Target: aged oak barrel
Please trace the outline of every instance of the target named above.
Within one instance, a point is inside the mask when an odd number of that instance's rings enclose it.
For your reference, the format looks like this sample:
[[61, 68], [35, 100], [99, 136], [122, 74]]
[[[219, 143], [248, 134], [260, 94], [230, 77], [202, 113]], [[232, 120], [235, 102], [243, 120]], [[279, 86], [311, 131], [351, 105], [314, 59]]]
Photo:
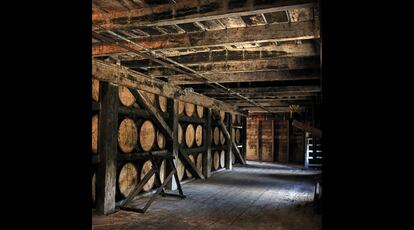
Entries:
[[197, 114], [199, 118], [203, 118], [204, 108], [205, 107], [197, 105], [196, 108]]
[[215, 170], [217, 170], [219, 167], [219, 163], [220, 159], [219, 152], [217, 151], [215, 151], [213, 157], [213, 165]]
[[130, 152], [135, 148], [137, 141], [138, 134], [137, 129], [135, 122], [131, 119], [127, 118], [125, 118], [121, 123], [118, 130], [118, 141], [120, 149], [125, 153], [129, 153]]
[[184, 110], [184, 102], [180, 100], [178, 100], [178, 114], [182, 114]]
[[93, 79], [92, 80], [92, 99], [97, 102], [99, 102], [99, 80]]
[[[185, 171], [188, 178], [192, 178], [193, 176], [191, 172], [187, 169]], [[195, 165], [195, 160], [193, 155], [188, 155], [189, 158], [191, 162]]]
[[165, 148], [166, 143], [166, 139], [163, 133], [158, 130], [157, 131], [157, 144], [158, 148], [162, 150], [163, 149]]
[[203, 129], [202, 125], [197, 125], [195, 133], [195, 138], [196, 144], [197, 146], [201, 146], [202, 144], [203, 133]]
[[225, 165], [225, 152], [223, 149], [220, 154], [220, 166], [222, 169]]
[[139, 137], [139, 142], [141, 147], [143, 151], [149, 151], [153, 148], [155, 141], [156, 134], [156, 130], [153, 124], [150, 120], [145, 120], [147, 121], [144, 121], [140, 128]]
[[162, 112], [167, 112], [167, 98], [163, 96], [159, 95], [158, 98], [158, 100], [159, 106]]
[[136, 98], [134, 96], [127, 87], [121, 86], [119, 86], [119, 92], [118, 90], [119, 97], [121, 104], [127, 107], [129, 107], [133, 105], [136, 101]]
[[200, 152], [197, 156], [196, 162], [196, 166], [199, 171], [200, 172], [202, 173], [203, 164], [202, 159], [203, 161], [203, 154], [201, 153]]
[[236, 119], [236, 115], [233, 113], [231, 113], [232, 120], [232, 124], [236, 124], [237, 123]]
[[176, 165], [177, 170], [177, 174], [180, 181], [181, 181], [184, 175], [185, 170], [185, 166], [184, 165], [179, 158], [178, 160], [177, 158], [177, 167]]
[[236, 143], [240, 143], [241, 139], [241, 136], [240, 129], [235, 129], [235, 141]]
[[219, 143], [220, 136], [218, 135], [220, 135], [220, 131], [218, 127], [215, 127], [214, 129], [213, 136], [213, 140], [215, 145], [218, 145]]
[[185, 114], [190, 117], [194, 114], [195, 106], [194, 104], [190, 103], [185, 103]]
[[192, 147], [194, 142], [195, 136], [194, 126], [192, 124], [188, 124], [187, 129], [186, 127], [185, 140], [186, 144], [188, 148], [191, 148]]
[[119, 174], [118, 181], [119, 190], [124, 197], [127, 197], [136, 185], [138, 180], [137, 179], [138, 172], [137, 171], [136, 167], [131, 163], [127, 163], [123, 165]]
[[166, 166], [166, 160], [163, 160], [162, 162], [159, 171], [160, 169], [160, 180], [161, 184], [164, 183], [165, 178]]
[[220, 134], [220, 141], [221, 145], [224, 145], [225, 143], [225, 139], [224, 135], [222, 131], [221, 130], [219, 136]]
[[[141, 170], [140, 179], [140, 180], [144, 180], [143, 179], [147, 173], [151, 170], [152, 166], [152, 162], [149, 160], [147, 160], [143, 165]], [[156, 174], [153, 174], [148, 181], [143, 187], [143, 191], [147, 192], [152, 189], [153, 185], [154, 185], [155, 177]]]
[[181, 125], [179, 123], [178, 126], [178, 138], [177, 136], [178, 140], [178, 143], [181, 144], [182, 143], [183, 135], [183, 130]]
[[98, 115], [94, 115], [92, 118], [92, 152], [96, 154], [97, 154], [98, 142], [98, 138], [99, 122]]

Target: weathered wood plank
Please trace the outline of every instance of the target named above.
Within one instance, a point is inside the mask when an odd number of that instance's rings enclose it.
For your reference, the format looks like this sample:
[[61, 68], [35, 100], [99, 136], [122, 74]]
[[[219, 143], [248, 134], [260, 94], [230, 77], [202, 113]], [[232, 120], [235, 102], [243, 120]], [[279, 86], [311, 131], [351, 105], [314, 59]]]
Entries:
[[[291, 70], [269, 71], [253, 72], [231, 73], [205, 74], [203, 75], [207, 77], [212, 81], [221, 83], [242, 82], [253, 82], [276, 81], [284, 81], [307, 80], [320, 79], [320, 70], [312, 69], [308, 69], [304, 70]], [[200, 84], [204, 83], [199, 80], [190, 77], [185, 75], [169, 75], [168, 78], [170, 83], [176, 85]]]
[[[311, 21], [304, 21], [306, 22], [301, 22], [274, 24], [270, 25], [249, 27], [229, 28], [224, 31], [220, 30], [216, 31], [207, 31], [192, 33], [161, 35], [132, 39], [132, 41], [150, 49], [179, 48], [177, 47], [186, 48], [210, 47], [237, 44], [242, 44], [258, 42], [267, 42], [284, 41], [320, 38], [319, 22]], [[94, 43], [92, 46], [92, 56], [107, 55], [117, 53], [127, 52], [127, 50], [115, 44], [108, 44]]]
[[[256, 94], [269, 93], [297, 93], [295, 92], [304, 93], [315, 93], [320, 92], [321, 89], [319, 85], [304, 85], [302, 86], [290, 86], [268, 87], [257, 87], [237, 88], [233, 88], [231, 89], [244, 95]], [[204, 88], [206, 89], [193, 89], [196, 91], [205, 95], [225, 95], [225, 92], [220, 91], [216, 89]]]
[[292, 124], [293, 127], [303, 130], [307, 132], [309, 132], [318, 137], [322, 137], [322, 131], [319, 129], [304, 123], [296, 120], [294, 119], [291, 124]]
[[181, 88], [157, 79], [153, 79], [149, 77], [131, 70], [127, 68], [93, 59], [92, 71], [93, 77], [101, 81], [107, 82], [111, 82], [115, 84], [141, 90], [170, 98], [179, 98], [180, 100], [209, 108], [219, 109], [225, 111], [231, 111], [237, 114], [240, 114], [234, 106], [222, 102], [193, 92], [185, 92]]
[[118, 113], [117, 111], [119, 102], [118, 101], [118, 87], [106, 82], [101, 82], [101, 108], [99, 118], [99, 135], [98, 148], [100, 156], [100, 160], [98, 165], [96, 181], [97, 179], [96, 196], [96, 207], [98, 212], [106, 215], [115, 211], [116, 176], [117, 164], [117, 149]]
[[[301, 8], [308, 8], [316, 6], [316, 2], [313, 0], [294, 0], [276, 1], [271, 4], [261, 5], [245, 5], [241, 7], [235, 7], [225, 4], [229, 1], [220, 2], [222, 1], [213, 0], [207, 1], [208, 0], [196, 1], [191, 1], [186, 0], [182, 1], [179, 1], [174, 4], [174, 9], [165, 5], [161, 5], [150, 8], [142, 8], [138, 10], [132, 10], [125, 12], [104, 13], [98, 12], [92, 14], [92, 21], [101, 23], [107, 28], [119, 29], [120, 28], [127, 28], [141, 26], [163, 26], [214, 20], [232, 17], [237, 17], [277, 12]], [[208, 12], [199, 12], [198, 10], [189, 15], [172, 17], [173, 12], [175, 12], [186, 9], [197, 8], [206, 7]], [[157, 18], [152, 14], [163, 14], [168, 18], [164, 20], [150, 20]], [[209, 10], [208, 6], [213, 7], [213, 9]]]
[[[294, 58], [280, 58], [268, 60], [257, 60], [237, 61], [233, 61], [213, 62], [215, 63], [208, 62], [197, 64], [187, 64], [186, 66], [202, 74], [208, 73], [212, 71], [215, 73], [238, 73], [247, 72], [270, 71], [292, 70], [307, 69], [316, 69], [320, 67], [319, 58], [318, 56], [314, 57]], [[148, 69], [148, 75], [155, 77], [159, 76], [163, 76], [180, 75], [176, 71], [169, 69], [165, 67], [158, 66], [157, 68], [152, 67]]]

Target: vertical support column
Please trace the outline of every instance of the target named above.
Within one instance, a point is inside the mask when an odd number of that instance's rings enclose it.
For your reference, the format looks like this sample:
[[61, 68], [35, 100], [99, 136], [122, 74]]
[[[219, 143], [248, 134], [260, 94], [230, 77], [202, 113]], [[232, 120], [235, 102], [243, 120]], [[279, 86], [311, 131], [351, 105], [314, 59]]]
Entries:
[[[169, 114], [169, 117], [168, 124], [171, 129], [173, 133], [173, 139], [167, 138], [167, 146], [168, 152], [173, 154], [175, 158], [173, 161], [177, 169], [177, 163], [179, 147], [178, 140], [178, 99], [168, 99], [167, 104], [167, 110]], [[176, 190], [177, 188], [177, 180], [176, 182], [174, 175], [171, 180], [167, 183], [166, 188], [170, 190]], [[168, 163], [166, 169], [167, 174], [171, 173], [172, 168]]]
[[205, 108], [205, 117], [206, 121], [204, 127], [205, 133], [204, 131], [205, 136], [204, 143], [205, 150], [203, 156], [203, 174], [205, 178], [209, 178], [211, 175], [211, 164], [212, 160], [211, 155], [211, 143], [212, 119], [212, 112], [210, 108]]
[[101, 82], [100, 96], [101, 100], [101, 107], [99, 117], [99, 140], [98, 146], [100, 157], [100, 161], [97, 169], [96, 205], [97, 212], [106, 215], [114, 212], [115, 208], [116, 179], [117, 155], [117, 147], [118, 103], [119, 105], [118, 96], [118, 87], [106, 82]]
[[229, 141], [226, 143], [225, 158], [225, 165], [226, 169], [232, 170], [232, 144], [234, 137], [234, 131], [232, 127], [232, 117], [230, 113], [227, 113], [227, 130], [229, 131], [230, 137]]
[[[315, 97], [313, 97], [312, 100], [312, 126], [315, 127], [316, 127], [316, 122], [315, 118], [316, 114], [315, 108], [316, 109], [315, 101]], [[316, 139], [315, 135], [312, 134], [312, 149], [313, 147], [312, 156], [315, 161], [316, 159], [317, 152], [316, 143]]]
[[261, 161], [264, 159], [262, 158], [263, 152], [263, 143], [262, 139], [263, 131], [263, 124], [262, 120], [259, 120], [258, 123], [258, 138], [257, 153], [259, 161]]
[[248, 130], [247, 123], [247, 118], [248, 114], [246, 114], [246, 117], [242, 117], [242, 124], [243, 128], [241, 133], [242, 137], [242, 142], [243, 148], [242, 146], [242, 151], [241, 153], [243, 158], [246, 159], [247, 145], [247, 134]]

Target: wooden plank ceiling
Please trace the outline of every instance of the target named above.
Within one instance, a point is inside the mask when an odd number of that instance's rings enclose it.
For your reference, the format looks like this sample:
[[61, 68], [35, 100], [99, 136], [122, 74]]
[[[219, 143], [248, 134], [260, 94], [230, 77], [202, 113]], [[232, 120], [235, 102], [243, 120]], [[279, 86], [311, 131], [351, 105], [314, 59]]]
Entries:
[[[315, 0], [283, 0], [279, 1], [265, 0], [140, 0], [93, 0], [93, 8], [92, 19], [95, 26], [91, 29], [96, 33], [114, 42], [102, 41], [102, 37], [92, 36], [92, 55], [96, 58], [128, 67], [136, 71], [195, 91], [252, 112], [262, 111], [264, 109], [204, 84], [199, 80], [147, 59], [118, 46], [116, 42], [125, 43], [102, 29], [108, 29], [137, 43], [198, 72], [213, 82], [217, 82], [251, 99], [274, 112], [289, 112], [289, 104], [299, 104], [302, 111], [310, 106], [313, 99], [320, 100], [320, 48], [319, 11]], [[134, 50], [141, 50], [135, 46]]]

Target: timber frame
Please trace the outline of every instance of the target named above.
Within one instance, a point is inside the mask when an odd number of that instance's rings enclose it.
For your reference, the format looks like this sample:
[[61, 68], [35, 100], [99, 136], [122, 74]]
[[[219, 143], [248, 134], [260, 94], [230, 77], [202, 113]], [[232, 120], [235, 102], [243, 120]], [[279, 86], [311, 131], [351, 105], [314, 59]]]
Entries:
[[[211, 165], [208, 164], [211, 157], [211, 150], [226, 150], [226, 169], [231, 169], [231, 145], [227, 144], [223, 146], [211, 147], [210, 133], [212, 121], [216, 122], [211, 108], [204, 107], [203, 118], [199, 118], [194, 115], [190, 117], [178, 113], [178, 99], [167, 98], [167, 112], [160, 112], [158, 105], [149, 104], [149, 98], [144, 94], [133, 88], [127, 87], [136, 100], [135, 104], [129, 108], [120, 104], [118, 97], [118, 86], [110, 82], [100, 81], [100, 102], [92, 102], [92, 112], [99, 115], [98, 154], [93, 154], [93, 167], [97, 173], [96, 207], [98, 212], [109, 215], [119, 209], [136, 212], [145, 213], [157, 195], [185, 198], [176, 170], [176, 159], [180, 159], [186, 167], [196, 178], [203, 179], [211, 177]], [[131, 153], [124, 154], [118, 145], [117, 138], [118, 128], [122, 120], [127, 117], [134, 120], [138, 127], [144, 120], [150, 120], [155, 126], [160, 131], [166, 136], [167, 149], [143, 151], [137, 145]], [[135, 187], [128, 197], [120, 201], [120, 205], [116, 206], [116, 196], [119, 192], [117, 186], [119, 169], [127, 162], [135, 162], [140, 161], [151, 160], [153, 167]], [[203, 145], [191, 148], [186, 148], [183, 142], [180, 146], [177, 142], [178, 123], [185, 124], [203, 125]], [[156, 191], [143, 208], [136, 208], [129, 205], [133, 198], [139, 194], [143, 186], [154, 173], [156, 175], [155, 184]], [[203, 172], [199, 171], [189, 159], [187, 154], [203, 153]], [[162, 160], [167, 160], [167, 176], [164, 183], [160, 182], [159, 168]], [[178, 189], [179, 194], [167, 193], [164, 188], [173, 190]], [[227, 124], [231, 124], [231, 114], [226, 112]], [[230, 130], [231, 126], [227, 125], [226, 129]], [[230, 143], [227, 138], [225, 143]]]

